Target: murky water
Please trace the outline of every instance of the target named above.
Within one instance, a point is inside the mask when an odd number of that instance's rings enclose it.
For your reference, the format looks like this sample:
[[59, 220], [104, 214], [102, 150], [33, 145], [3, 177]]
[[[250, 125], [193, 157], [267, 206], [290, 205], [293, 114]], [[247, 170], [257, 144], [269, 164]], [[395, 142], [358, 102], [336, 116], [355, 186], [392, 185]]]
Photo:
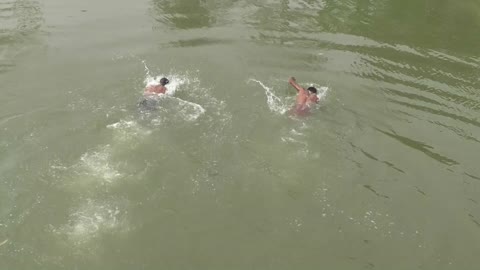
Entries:
[[[120, 1], [0, 0], [0, 269], [414, 269], [477, 269], [480, 259], [480, 170], [478, 163], [480, 144], [480, 2], [474, 0], [456, 1], [398, 0], [378, 1], [284, 0], [274, 1], [162, 0]], [[310, 117], [298, 119], [287, 114], [295, 99], [295, 92], [286, 82], [293, 75], [304, 86], [316, 85], [323, 99]], [[143, 88], [166, 75], [171, 81], [168, 94], [151, 101], [154, 108], [138, 108]]]

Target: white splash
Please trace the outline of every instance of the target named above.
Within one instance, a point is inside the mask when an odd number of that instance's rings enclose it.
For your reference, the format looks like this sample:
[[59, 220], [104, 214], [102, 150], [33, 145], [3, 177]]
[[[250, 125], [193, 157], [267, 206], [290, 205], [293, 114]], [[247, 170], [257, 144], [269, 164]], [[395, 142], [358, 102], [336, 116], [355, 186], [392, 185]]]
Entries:
[[268, 87], [260, 81], [255, 79], [251, 79], [248, 81], [252, 81], [258, 83], [265, 91], [265, 92], [267, 99], [267, 103], [270, 110], [277, 113], [283, 114], [288, 111], [289, 107], [290, 106], [286, 104], [286, 102], [281, 99], [274, 94], [272, 90], [273, 88]]
[[62, 226], [58, 229], [53, 230], [55, 233], [64, 234], [75, 244], [83, 244], [98, 236], [101, 232], [119, 231], [126, 230], [125, 210], [123, 212], [117, 203], [98, 201], [89, 199], [86, 203], [70, 213], [68, 223]]
[[111, 166], [110, 161], [111, 155], [110, 151], [110, 147], [108, 145], [101, 150], [97, 151], [88, 152], [81, 156], [80, 161], [81, 161], [80, 166], [84, 169], [86, 174], [102, 180], [106, 182], [111, 183], [123, 175]]
[[179, 108], [178, 108], [181, 115], [183, 115], [185, 120], [188, 121], [193, 121], [197, 120], [200, 116], [204, 114], [206, 111], [201, 105], [191, 102], [183, 100], [179, 98], [173, 97], [169, 97], [175, 99], [179, 102]]
[[138, 138], [148, 136], [152, 131], [147, 129], [143, 127], [133, 120], [128, 120], [122, 119], [121, 121], [105, 126], [109, 129], [114, 130], [114, 134], [115, 138], [121, 141], [128, 141], [133, 140], [137, 141]]
[[[321, 87], [316, 87], [317, 89], [317, 95], [321, 103], [326, 97], [329, 91], [329, 87], [325, 86], [319, 86]], [[310, 83], [307, 85], [315, 85], [314, 83]]]
[[304, 133], [302, 133], [298, 131], [293, 128], [290, 130], [290, 133], [293, 135], [300, 136], [304, 136]]

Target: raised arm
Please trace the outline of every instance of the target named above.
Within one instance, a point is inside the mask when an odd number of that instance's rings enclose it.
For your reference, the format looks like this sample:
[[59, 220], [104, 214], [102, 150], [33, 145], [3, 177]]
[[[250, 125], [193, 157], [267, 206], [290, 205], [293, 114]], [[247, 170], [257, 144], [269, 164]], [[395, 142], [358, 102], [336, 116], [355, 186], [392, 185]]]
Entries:
[[305, 92], [306, 90], [297, 83], [295, 78], [294, 77], [290, 77], [289, 82], [297, 91], [298, 92]]

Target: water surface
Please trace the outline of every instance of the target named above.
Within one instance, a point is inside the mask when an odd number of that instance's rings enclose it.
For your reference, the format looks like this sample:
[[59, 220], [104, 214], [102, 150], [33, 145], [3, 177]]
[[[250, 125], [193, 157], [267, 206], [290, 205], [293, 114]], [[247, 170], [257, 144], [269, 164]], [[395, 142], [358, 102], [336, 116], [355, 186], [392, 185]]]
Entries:
[[[476, 269], [480, 247], [480, 171], [478, 161], [480, 125], [479, 56], [480, 5], [478, 1], [374, 0], [347, 1], [293, 0], [272, 1], [164, 0], [118, 1], [0, 0], [0, 269], [438, 269]], [[299, 119], [288, 115], [296, 94], [286, 81], [293, 75], [304, 86], [315, 85], [321, 92], [322, 100], [311, 116]], [[145, 86], [166, 75], [172, 82], [169, 95], [159, 98], [156, 110], [143, 111], [136, 107]]]

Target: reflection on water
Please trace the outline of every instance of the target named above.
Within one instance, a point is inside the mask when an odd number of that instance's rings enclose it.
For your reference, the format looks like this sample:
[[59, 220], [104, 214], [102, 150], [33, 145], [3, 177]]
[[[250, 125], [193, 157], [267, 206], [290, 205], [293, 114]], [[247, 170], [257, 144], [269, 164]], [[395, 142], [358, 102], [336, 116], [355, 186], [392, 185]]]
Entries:
[[209, 6], [207, 0], [153, 0], [154, 12], [154, 19], [163, 24], [166, 24], [178, 29], [186, 29], [208, 27], [215, 23], [215, 18], [211, 14], [211, 6]]
[[384, 1], [364, 0], [355, 2], [349, 1], [328, 1], [325, 9], [318, 14], [317, 21], [324, 31], [331, 32], [339, 32], [365, 36], [382, 42], [406, 44], [411, 46], [438, 49], [453, 49], [457, 51], [472, 52], [478, 52], [477, 45], [480, 38], [475, 34], [480, 27], [480, 21], [478, 17], [480, 5], [477, 1], [464, 1], [460, 2], [452, 0], [433, 2], [426, 0], [419, 1], [415, 0], [390, 0]]
[[32, 35], [38, 32], [43, 24], [43, 16], [40, 4], [38, 1], [28, 0], [19, 0], [15, 1], [0, 2], [0, 74], [6, 72], [14, 67], [14, 57], [33, 41], [33, 37]]
[[430, 157], [438, 161], [447, 165], [458, 165], [459, 163], [455, 161], [436, 153], [428, 149], [432, 149], [432, 147], [421, 142], [418, 142], [414, 140], [398, 135], [384, 131], [380, 130], [377, 130], [380, 132], [390, 137], [395, 139], [401, 143], [412, 148], [420, 151], [424, 153]]

